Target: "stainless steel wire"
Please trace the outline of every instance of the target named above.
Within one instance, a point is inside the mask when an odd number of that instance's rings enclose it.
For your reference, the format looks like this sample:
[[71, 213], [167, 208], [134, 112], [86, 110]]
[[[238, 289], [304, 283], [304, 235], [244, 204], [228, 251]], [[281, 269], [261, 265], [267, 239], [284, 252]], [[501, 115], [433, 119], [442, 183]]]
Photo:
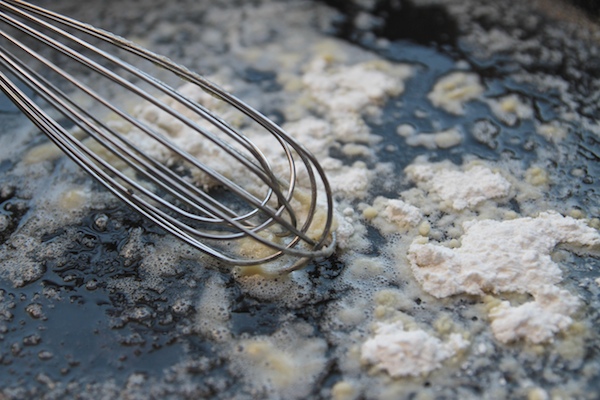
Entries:
[[[288, 272], [300, 268], [310, 259], [330, 255], [335, 245], [332, 193], [324, 171], [315, 157], [277, 125], [253, 108], [201, 76], [165, 58], [111, 33], [23, 1], [3, 0], [0, 5], [0, 87], [19, 109], [69, 157], [121, 200], [171, 234], [225, 263], [244, 266], [275, 262], [280, 272]], [[154, 107], [193, 132], [210, 146], [216, 146], [224, 156], [227, 164], [233, 164], [249, 175], [253, 186], [229, 178], [213, 160], [198, 158], [177, 143], [165, 128], [149, 123], [115, 100], [119, 92], [130, 103]], [[247, 121], [235, 126], [199, 102], [193, 100], [147, 71], [147, 65], [173, 75], [195, 85], [244, 117]], [[250, 124], [274, 140], [286, 162], [285, 172], [276, 172], [263, 152], [243, 130]], [[169, 156], [169, 162], [145, 151], [125, 130], [116, 128], [115, 120], [147, 138]], [[215, 184], [206, 188], [189, 178], [199, 174], [209, 177]], [[308, 193], [297, 199], [299, 173]]]

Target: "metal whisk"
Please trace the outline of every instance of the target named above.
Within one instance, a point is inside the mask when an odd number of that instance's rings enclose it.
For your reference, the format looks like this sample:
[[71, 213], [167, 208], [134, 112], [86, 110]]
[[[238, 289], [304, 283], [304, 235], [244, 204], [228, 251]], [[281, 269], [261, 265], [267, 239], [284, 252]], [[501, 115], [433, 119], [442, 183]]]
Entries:
[[[115, 35], [23, 1], [0, 0], [0, 87], [17, 107], [68, 156], [121, 200], [168, 232], [206, 253], [226, 263], [243, 266], [274, 262], [281, 273], [301, 268], [311, 258], [330, 255], [335, 245], [332, 193], [323, 170], [314, 156], [273, 122], [251, 107], [204, 78], [169, 60]], [[204, 102], [183, 94], [148, 70], [157, 67], [156, 71], [170, 74], [200, 89], [198, 93], [209, 93]], [[204, 149], [200, 156], [195, 155], [177, 138], [182, 130], [195, 136], [194, 146]], [[270, 155], [274, 144], [282, 155], [277, 159], [268, 159], [263, 150], [251, 138], [253, 134], [267, 144]], [[211, 108], [214, 104], [218, 104], [219, 115]]]

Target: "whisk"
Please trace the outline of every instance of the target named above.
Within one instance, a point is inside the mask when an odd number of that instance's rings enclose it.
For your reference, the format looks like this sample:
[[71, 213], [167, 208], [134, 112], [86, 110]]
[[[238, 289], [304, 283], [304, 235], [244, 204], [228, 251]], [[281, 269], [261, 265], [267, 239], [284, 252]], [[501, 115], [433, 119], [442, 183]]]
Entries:
[[[69, 157], [123, 202], [171, 234], [224, 263], [239, 266], [273, 263], [277, 272], [290, 272], [301, 267], [312, 258], [330, 256], [335, 246], [332, 192], [323, 169], [309, 151], [264, 115], [203, 77], [165, 58], [113, 34], [24, 1], [2, 0], [0, 4], [0, 87], [17, 107]], [[156, 76], [160, 73], [167, 73], [197, 89], [198, 96], [188, 89], [175, 88]], [[184, 130], [186, 142], [193, 132], [193, 147], [204, 149], [195, 155], [178, 136]]]

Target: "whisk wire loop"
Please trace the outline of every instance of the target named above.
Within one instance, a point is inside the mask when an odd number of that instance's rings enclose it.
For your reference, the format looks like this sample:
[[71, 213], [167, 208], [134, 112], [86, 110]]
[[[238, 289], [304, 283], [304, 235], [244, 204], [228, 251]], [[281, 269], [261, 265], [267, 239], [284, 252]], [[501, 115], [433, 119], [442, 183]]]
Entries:
[[[124, 146], [115, 141], [111, 136], [103, 134], [101, 130], [94, 129], [95, 125], [91, 124], [80, 113], [85, 114], [106, 131], [111, 130], [105, 124], [92, 115], [86, 113], [83, 109], [69, 99], [69, 97], [41, 76], [33, 71], [17, 59], [11, 57], [14, 63], [20, 63], [20, 72], [23, 76], [27, 76], [30, 84], [40, 81], [45, 82], [42, 84], [35, 84], [39, 91], [43, 94], [46, 101], [53, 101], [57, 104], [64, 104], [63, 101], [68, 102], [70, 106], [81, 112], [76, 114], [72, 113], [65, 105], [61, 106], [62, 113], [71, 113], [71, 116], [74, 120], [84, 122], [87, 127], [79, 126], [94, 137], [97, 138], [96, 134], [102, 135], [102, 139], [117, 147], [137, 162], [143, 165], [151, 171], [152, 175], [157, 175], [163, 177], [164, 172], [172, 178], [164, 178], [171, 180], [175, 174], [163, 165], [148, 157], [141, 153], [139, 154], [161, 170], [158, 170], [148, 164], [137, 155]], [[105, 106], [129, 121], [135, 126], [145, 131], [149, 134], [156, 135], [156, 133], [149, 130], [149, 128], [130, 116], [110, 104], [79, 82], [75, 81], [76, 85], [95, 98]], [[48, 61], [36, 55], [38, 60], [43, 60], [44, 64], [71, 81], [74, 79], [66, 74]], [[121, 159], [127, 162], [141, 173], [148, 173], [146, 171], [135, 164], [130, 162], [128, 158], [124, 157], [112, 147], [109, 149], [119, 155]], [[186, 185], [186, 187], [194, 189], [194, 194], [211, 200], [210, 196], [184, 181], [180, 181]], [[131, 148], [135, 149], [134, 145], [124, 137], [119, 137], [119, 140], [125, 143]], [[203, 220], [202, 216], [199, 216], [190, 214], [188, 217]], [[56, 98], [52, 93], [59, 93], [62, 99]], [[170, 182], [175, 185], [178, 185], [177, 180]], [[182, 194], [175, 191], [171, 194], [177, 195]], [[215, 177], [214, 171], [208, 170], [208, 172], [213, 172], [213, 177]], [[49, 91], [43, 88], [53, 88]], [[0, 35], [6, 36], [0, 31]], [[16, 69], [15, 64], [11, 68]], [[220, 204], [213, 201], [213, 203]]]
[[[290, 260], [278, 266], [280, 273], [299, 269], [308, 259], [330, 255], [335, 245], [332, 193], [323, 169], [313, 155], [277, 125], [250, 106], [206, 79], [175, 63], [113, 34], [31, 4], [17, 0], [1, 0], [0, 5], [0, 20], [7, 28], [0, 28], [0, 37], [6, 45], [0, 44], [0, 88], [62, 151], [121, 200], [168, 232], [223, 262], [241, 266], [265, 263], [283, 257]], [[181, 148], [168, 133], [135, 114], [126, 111], [67, 71], [54, 60], [63, 56], [126, 91], [128, 95], [159, 110], [209, 143], [252, 178], [253, 185], [238, 182], [208, 163], [207, 155], [196, 156]], [[144, 70], [89, 42], [89, 37], [121, 50], [137, 59], [147, 61], [195, 85], [257, 125], [277, 142], [287, 165], [284, 175], [276, 173], [263, 151], [248, 136], [200, 103], [189, 98]], [[169, 156], [167, 160], [158, 158], [136, 144], [136, 138], [120, 132], [73, 99], [73, 95], [53, 83], [55, 79], [80, 93], [133, 130], [140, 132]], [[213, 189], [204, 189], [194, 182], [191, 171], [204, 174], [226, 193], [216, 198]], [[61, 124], [51, 113], [59, 113], [104, 150], [99, 151]], [[307, 181], [310, 195], [302, 201], [297, 200], [298, 169], [300, 165]], [[255, 255], [244, 249], [244, 244], [230, 245], [233, 240], [250, 240], [262, 250]], [[22, 59], [23, 55], [54, 75], [52, 81]], [[35, 93], [37, 100], [27, 95], [11, 77], [15, 78]], [[142, 87], [141, 82], [160, 94], [155, 96]], [[255, 195], [256, 187], [264, 187], [265, 194]], [[119, 161], [134, 173], [127, 173], [115, 160]], [[319, 212], [326, 214], [324, 220], [314, 217]], [[8, 27], [19, 33], [19, 38], [10, 34]], [[34, 44], [27, 45], [22, 39], [23, 35]], [[188, 175], [177, 172], [174, 164]], [[82, 39], [75, 32], [85, 35], [88, 39]], [[42, 45], [43, 51], [31, 47]]]
[[[42, 39], [44, 43], [49, 45], [81, 63], [86, 63], [96, 71], [109, 78], [177, 117], [192, 127], [201, 131], [205, 137], [221, 146], [229, 152], [236, 151], [229, 145], [197, 125], [143, 90], [111, 72], [99, 64], [41, 33], [13, 19], [7, 19], [11, 24], [24, 32]], [[49, 67], [73, 84], [119, 115], [158, 140], [164, 145], [177, 152], [191, 162], [196, 161], [192, 156], [175, 148], [163, 137], [104, 100], [84, 86], [74, 78], [66, 74], [54, 65], [44, 59], [45, 66]], [[116, 63], [121, 67], [147, 80], [153, 78], [119, 60], [107, 53], [90, 45], [55, 27], [49, 26], [53, 30], [80, 43], [84, 43], [88, 48]], [[243, 143], [250, 146], [258, 160], [265, 163], [265, 171], [269, 171], [268, 162], [246, 138], [239, 134], [234, 134], [224, 124], [227, 134], [236, 139], [243, 139]], [[201, 164], [196, 165], [206, 173], [212, 175], [214, 179], [222, 180], [227, 179], [222, 176], [215, 176], [218, 172], [206, 168]], [[239, 160], [244, 163], [246, 167], [252, 169], [257, 175], [263, 172], [244, 157]], [[168, 90], [170, 94], [176, 94], [181, 97], [178, 93], [174, 92], [171, 88], [161, 85], [163, 90]], [[240, 187], [231, 182], [231, 188], [237, 191], [243, 191]], [[40, 56], [28, 49], [28, 53], [42, 61]], [[205, 118], [209, 117], [204, 109], [200, 107]], [[43, 21], [35, 19], [38, 23], [48, 27]], [[283, 203], [287, 205], [287, 199], [278, 199]], [[252, 197], [247, 193], [243, 193], [248, 198]], [[21, 48], [26, 49], [22, 44]]]

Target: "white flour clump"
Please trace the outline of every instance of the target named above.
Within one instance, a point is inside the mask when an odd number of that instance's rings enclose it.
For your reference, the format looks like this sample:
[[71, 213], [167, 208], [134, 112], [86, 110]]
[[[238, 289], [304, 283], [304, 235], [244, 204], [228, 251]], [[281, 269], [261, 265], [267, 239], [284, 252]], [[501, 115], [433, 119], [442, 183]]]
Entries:
[[463, 136], [461, 132], [456, 128], [452, 128], [444, 131], [431, 133], [424, 133], [412, 134], [406, 137], [406, 143], [411, 146], [422, 146], [431, 149], [435, 149], [440, 148], [444, 149], [456, 146], [462, 142]]
[[416, 226], [421, 221], [422, 217], [421, 213], [418, 208], [404, 202], [404, 201], [396, 199], [388, 199], [383, 210], [386, 218], [400, 227], [411, 226]]
[[520, 121], [527, 119], [531, 119], [534, 115], [532, 106], [526, 101], [516, 95], [512, 94], [512, 95], [505, 96], [498, 99], [490, 99], [487, 101], [492, 111], [501, 121], [510, 126], [513, 126]]
[[439, 107], [450, 113], [460, 115], [465, 113], [464, 107], [464, 103], [477, 98], [483, 93], [484, 87], [481, 85], [479, 75], [472, 73], [458, 72], [454, 72], [440, 79], [434, 86], [433, 90], [428, 94], [428, 98], [434, 106]]
[[403, 80], [411, 74], [408, 66], [394, 65], [383, 62], [366, 62], [348, 66], [331, 66], [325, 58], [317, 58], [309, 65], [307, 73], [303, 77], [303, 82], [309, 90], [311, 96], [324, 108], [337, 114], [352, 113], [363, 113], [366, 107], [373, 104], [381, 104], [389, 95], [398, 95], [403, 92], [404, 88]]
[[363, 115], [378, 115], [381, 105], [391, 96], [399, 96], [404, 90], [404, 80], [410, 76], [411, 69], [406, 65], [389, 63], [381, 60], [374, 60], [357, 63], [350, 65], [341, 65], [333, 61], [337, 56], [333, 54], [326, 54], [316, 57], [307, 64], [302, 80], [307, 103], [331, 123], [333, 136], [338, 140], [344, 143], [351, 142], [369, 144], [372, 140], [379, 139], [371, 135], [370, 129], [363, 119]]
[[492, 321], [491, 326], [495, 336], [500, 342], [508, 342], [524, 338], [535, 344], [552, 340], [554, 334], [569, 327], [572, 322], [571, 315], [576, 311], [579, 304], [578, 299], [566, 290], [562, 290], [555, 286], [543, 286], [534, 293], [534, 301], [514, 307], [508, 301], [504, 301], [490, 310], [489, 316]]
[[422, 330], [406, 331], [402, 322], [398, 321], [393, 323], [378, 323], [375, 329], [375, 335], [364, 343], [361, 348], [361, 360], [366, 363], [372, 364], [379, 370], [385, 370], [393, 377], [416, 376], [425, 375], [440, 367], [443, 361], [456, 355], [458, 351], [466, 348], [470, 343], [459, 334], [455, 333], [449, 335], [449, 339], [446, 343]]
[[447, 168], [447, 163], [438, 164], [417, 164], [407, 167], [405, 171], [410, 179], [417, 183], [422, 188], [436, 194], [451, 207], [457, 211], [476, 206], [483, 201], [508, 196], [510, 191], [511, 184], [498, 173], [492, 171], [488, 168], [480, 165], [475, 165], [463, 171]]
[[[345, 165], [340, 160], [328, 157], [328, 149], [337, 141], [343, 143], [342, 152], [351, 155], [371, 156], [373, 145], [381, 138], [373, 136], [362, 115], [378, 113], [380, 105], [391, 96], [399, 95], [404, 89], [404, 81], [410, 74], [410, 67], [378, 60], [365, 61], [349, 65], [341, 65], [335, 62], [336, 54], [323, 54], [314, 58], [306, 65], [302, 80], [305, 100], [321, 114], [330, 127], [326, 142], [317, 138], [316, 141], [309, 137], [305, 139], [306, 133], [292, 129], [295, 137], [310, 147], [320, 159], [321, 164], [327, 173], [332, 189], [336, 195], [349, 198], [364, 198], [374, 177], [374, 172], [368, 168], [364, 162], [358, 161], [351, 166]], [[301, 121], [315, 117], [306, 117], [302, 120], [287, 125], [295, 128], [298, 124], [305, 125]]]
[[310, 116], [300, 120], [285, 124], [283, 127], [293, 138], [301, 138], [302, 144], [308, 148], [312, 153], [319, 154], [330, 147], [334, 140], [332, 136], [331, 127], [327, 121]]
[[477, 295], [505, 293], [527, 293], [533, 295], [534, 301], [514, 307], [506, 301], [491, 309], [492, 329], [497, 339], [506, 342], [523, 338], [534, 343], [549, 341], [557, 331], [563, 330], [571, 324], [571, 315], [576, 311], [578, 300], [572, 294], [555, 286], [562, 278], [560, 267], [551, 259], [551, 253], [555, 246], [561, 243], [577, 246], [600, 246], [600, 234], [594, 229], [586, 225], [584, 221], [562, 216], [555, 212], [543, 212], [536, 218], [522, 218], [506, 221], [483, 220], [464, 222], [460, 248], [453, 249], [430, 243], [424, 243], [423, 238], [416, 239], [410, 246], [408, 255], [413, 273], [425, 291], [436, 297], [441, 298], [462, 293]]
[[568, 128], [561, 123], [557, 121], [551, 121], [553, 122], [540, 124], [536, 128], [536, 132], [548, 140], [554, 142], [558, 142], [564, 139], [568, 134]]
[[372, 207], [366, 207], [363, 211], [363, 215], [367, 218], [384, 234], [392, 234], [405, 232], [412, 228], [417, 226], [422, 220], [423, 216], [420, 209], [400, 199], [390, 199], [380, 196], [374, 200]]
[[366, 164], [361, 161], [357, 161], [351, 166], [343, 165], [343, 161], [333, 158], [326, 158], [321, 164], [328, 174], [328, 179], [334, 193], [339, 196], [362, 198], [366, 196], [371, 183], [374, 177], [373, 171], [368, 169]]

